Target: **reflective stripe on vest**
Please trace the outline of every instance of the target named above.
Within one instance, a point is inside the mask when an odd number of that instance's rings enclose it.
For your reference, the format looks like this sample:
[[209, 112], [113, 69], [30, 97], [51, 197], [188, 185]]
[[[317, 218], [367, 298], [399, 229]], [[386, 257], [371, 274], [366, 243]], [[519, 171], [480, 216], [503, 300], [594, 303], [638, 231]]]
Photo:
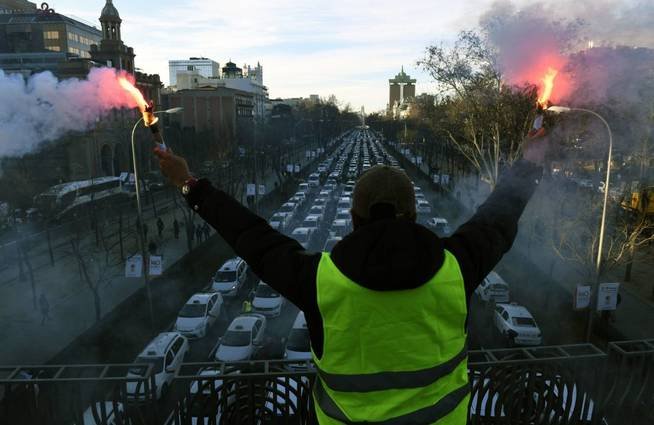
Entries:
[[465, 321], [467, 315], [466, 296], [461, 271], [454, 256], [446, 250], [443, 265], [429, 281], [418, 288], [394, 291], [376, 291], [365, 288], [348, 279], [332, 262], [329, 254], [323, 254], [317, 273], [317, 292], [318, 306], [323, 320], [324, 338], [322, 359], [313, 354], [318, 373], [314, 389], [317, 416], [321, 424], [358, 423], [402, 424], [411, 423], [465, 424], [467, 417], [467, 407], [469, 399]]
[[[467, 402], [470, 391], [470, 385], [466, 383], [444, 397], [433, 405], [424, 408], [410, 413], [389, 419], [380, 421], [364, 421], [356, 422], [350, 421], [326, 392], [320, 379], [316, 379], [314, 386], [314, 396], [317, 403], [325, 414], [342, 423], [350, 425], [395, 425], [418, 424], [428, 424], [436, 422], [443, 418], [458, 407], [464, 401], [467, 408], [468, 402]], [[465, 416], [461, 422], [454, 422], [458, 425], [463, 425], [467, 422]]]
[[393, 389], [414, 388], [426, 386], [435, 382], [439, 379], [453, 372], [460, 363], [467, 358], [467, 344], [456, 356], [442, 364], [429, 368], [421, 370], [404, 372], [383, 372], [371, 374], [347, 375], [341, 375], [328, 373], [317, 367], [317, 372], [324, 383], [333, 390], [344, 392], [368, 392]]

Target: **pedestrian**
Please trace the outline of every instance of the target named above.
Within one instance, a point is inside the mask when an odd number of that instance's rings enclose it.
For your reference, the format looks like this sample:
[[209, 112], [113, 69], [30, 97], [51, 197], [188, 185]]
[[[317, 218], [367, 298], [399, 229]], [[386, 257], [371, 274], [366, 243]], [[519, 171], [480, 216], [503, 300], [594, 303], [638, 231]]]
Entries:
[[179, 238], [180, 226], [178, 221], [175, 217], [173, 223], [173, 229], [174, 237], [177, 241]]
[[246, 314], [251, 312], [252, 310], [252, 306], [251, 302], [247, 299], [243, 301], [242, 306], [242, 313]]
[[158, 217], [156, 224], [157, 224], [158, 234], [159, 238], [162, 238], [162, 236], [164, 229], [165, 226], [163, 220], [162, 221], [161, 217]]
[[196, 237], [198, 244], [202, 242], [202, 234], [203, 234], [201, 225], [197, 224], [199, 225], [196, 225], [195, 234], [196, 232]]
[[39, 298], [39, 305], [42, 318], [41, 323], [42, 327], [46, 322], [47, 321], [52, 319], [49, 315], [49, 304], [46, 297], [45, 293], [41, 293], [40, 297]]
[[155, 255], [157, 252], [157, 245], [154, 241], [150, 241], [148, 246], [148, 250], [150, 254], [151, 255]]
[[415, 196], [412, 182], [403, 170], [378, 164], [361, 175], [354, 188], [351, 212], [354, 231], [336, 244], [331, 253], [309, 253], [296, 241], [265, 225], [265, 221], [205, 179], [198, 180], [192, 177], [185, 160], [169, 151], [156, 150], [162, 171], [183, 193], [190, 208], [211, 224], [240, 257], [248, 263], [256, 275], [305, 313], [311, 343], [313, 360], [319, 373], [312, 389], [318, 423], [366, 422], [433, 423], [444, 417], [447, 424], [466, 424], [470, 394], [467, 369], [466, 325], [471, 294], [511, 247], [516, 235], [518, 222], [541, 177], [545, 150], [544, 140], [529, 140], [523, 148], [523, 157], [502, 175], [493, 192], [472, 218], [449, 237], [441, 238], [416, 222]]
[[205, 222], [202, 227], [202, 229], [204, 236], [205, 240], [208, 240], [210, 236], [210, 229], [209, 225]]

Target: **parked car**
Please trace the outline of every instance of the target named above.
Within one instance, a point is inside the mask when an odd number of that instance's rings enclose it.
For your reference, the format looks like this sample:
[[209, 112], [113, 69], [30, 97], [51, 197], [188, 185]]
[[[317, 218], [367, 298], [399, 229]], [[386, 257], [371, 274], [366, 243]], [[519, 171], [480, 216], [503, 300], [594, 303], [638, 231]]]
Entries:
[[298, 191], [304, 192], [305, 194], [309, 192], [310, 191], [310, 187], [308, 183], [300, 183], [298, 189]]
[[309, 176], [308, 183], [309, 188], [316, 188], [320, 186], [320, 178], [319, 174], [315, 173]]
[[290, 224], [292, 220], [292, 216], [288, 214], [277, 212], [270, 218], [269, 223], [274, 229], [282, 231], [286, 229]]
[[422, 214], [430, 214], [432, 211], [430, 204], [426, 200], [422, 199], [417, 199], [416, 202], [416, 209], [417, 213]]
[[337, 209], [347, 209], [349, 210], [351, 208], [352, 200], [349, 196], [343, 196], [338, 200]]
[[229, 326], [224, 336], [219, 339], [218, 346], [215, 352], [214, 357], [216, 361], [229, 362], [249, 360], [253, 358], [257, 351], [261, 348], [263, 344], [266, 325], [266, 319], [264, 315], [253, 313], [238, 316], [234, 319]]
[[323, 252], [331, 252], [334, 247], [342, 238], [338, 236], [330, 236], [326, 241], [324, 246], [323, 248]]
[[315, 228], [311, 227], [298, 227], [292, 232], [291, 236], [295, 239], [307, 250], [311, 241]]
[[447, 219], [440, 217], [433, 217], [427, 220], [427, 226], [433, 229], [437, 234], [437, 235], [442, 237], [451, 235], [451, 230]]
[[499, 332], [507, 341], [509, 346], [520, 345], [540, 345], [542, 341], [542, 334], [536, 322], [531, 314], [526, 308], [515, 303], [509, 304], [497, 304], [495, 308], [494, 317], [494, 322], [496, 327]]
[[282, 205], [278, 211], [278, 212], [290, 215], [292, 219], [296, 213], [299, 205], [293, 202], [287, 202]]
[[320, 221], [322, 222], [324, 217], [325, 209], [324, 205], [318, 205], [314, 204], [310, 209], [308, 213], [310, 215], [315, 215], [320, 217]]
[[335, 220], [343, 220], [347, 221], [348, 225], [351, 225], [351, 213], [349, 209], [345, 208], [340, 208], [342, 209], [338, 209], [335, 218]]
[[221, 293], [199, 293], [192, 296], [182, 308], [179, 313], [173, 329], [188, 338], [201, 338], [207, 335], [208, 330], [217, 320], [221, 312], [223, 303], [223, 299]]
[[262, 281], [260, 281], [255, 290], [252, 305], [254, 311], [268, 317], [275, 317], [280, 316], [285, 299], [276, 291], [268, 285]]
[[331, 234], [335, 236], [341, 237], [345, 237], [350, 231], [350, 227], [348, 221], [341, 219], [337, 219], [333, 221], [330, 230]]
[[510, 299], [510, 294], [509, 285], [500, 277], [498, 273], [491, 271], [482, 281], [479, 286], [475, 289], [475, 293], [479, 296], [481, 300], [486, 302], [493, 301], [496, 303], [508, 303]]
[[[154, 377], [155, 393], [156, 399], [160, 399], [167, 391], [172, 383], [174, 377], [178, 372], [185, 357], [189, 351], [189, 345], [188, 341], [181, 333], [175, 332], [164, 332], [155, 337], [138, 356], [133, 363], [138, 364], [151, 364]], [[127, 383], [127, 395], [128, 399], [146, 399], [146, 386], [144, 381], [133, 381]], [[146, 376], [147, 368], [138, 366], [130, 368], [126, 377], [140, 378]]]
[[286, 342], [284, 358], [288, 360], [309, 361], [312, 359], [310, 344], [310, 337], [304, 313], [305, 312], [299, 311], [295, 319], [292, 327], [290, 331]]
[[212, 291], [219, 292], [224, 296], [233, 296], [237, 295], [240, 289], [247, 280], [247, 263], [239, 257], [231, 259], [224, 263], [214, 276], [212, 280], [211, 289]]

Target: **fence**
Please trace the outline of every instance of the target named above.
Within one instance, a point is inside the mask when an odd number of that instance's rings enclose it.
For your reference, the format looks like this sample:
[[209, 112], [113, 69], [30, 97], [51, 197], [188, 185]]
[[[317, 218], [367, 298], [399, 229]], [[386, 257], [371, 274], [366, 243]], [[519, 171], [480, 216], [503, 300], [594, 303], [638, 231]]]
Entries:
[[[185, 363], [170, 379], [168, 390], [157, 400], [163, 381], [153, 375], [153, 365], [140, 365], [135, 374], [131, 364], [103, 365], [33, 366], [0, 367], [0, 423], [13, 424], [131, 424], [137, 425], [234, 424], [262, 424], [266, 423], [313, 424], [311, 389], [315, 376], [311, 364], [280, 360], [233, 363]], [[654, 340], [613, 342], [605, 352], [590, 344], [470, 351], [469, 372], [471, 388], [470, 424], [568, 424], [601, 425], [654, 423], [654, 379], [653, 372]], [[133, 398], [134, 388], [142, 396]]]

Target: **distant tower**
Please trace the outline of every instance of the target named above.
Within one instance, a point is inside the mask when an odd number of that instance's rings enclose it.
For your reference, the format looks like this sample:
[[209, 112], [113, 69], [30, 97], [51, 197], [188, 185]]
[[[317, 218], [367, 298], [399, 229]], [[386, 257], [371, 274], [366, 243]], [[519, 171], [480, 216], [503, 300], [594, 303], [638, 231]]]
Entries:
[[404, 72], [403, 65], [400, 73], [396, 75], [394, 79], [389, 79], [389, 109], [392, 110], [395, 106], [403, 104], [409, 99], [415, 97], [415, 89], [416, 79], [411, 79], [411, 77]]
[[134, 52], [132, 48], [127, 46], [122, 42], [121, 33], [121, 25], [122, 21], [117, 10], [111, 0], [107, 0], [99, 19], [101, 24], [103, 36], [99, 46], [95, 45], [91, 46], [91, 56], [93, 60], [117, 69], [126, 71], [133, 74], [134, 72]]

